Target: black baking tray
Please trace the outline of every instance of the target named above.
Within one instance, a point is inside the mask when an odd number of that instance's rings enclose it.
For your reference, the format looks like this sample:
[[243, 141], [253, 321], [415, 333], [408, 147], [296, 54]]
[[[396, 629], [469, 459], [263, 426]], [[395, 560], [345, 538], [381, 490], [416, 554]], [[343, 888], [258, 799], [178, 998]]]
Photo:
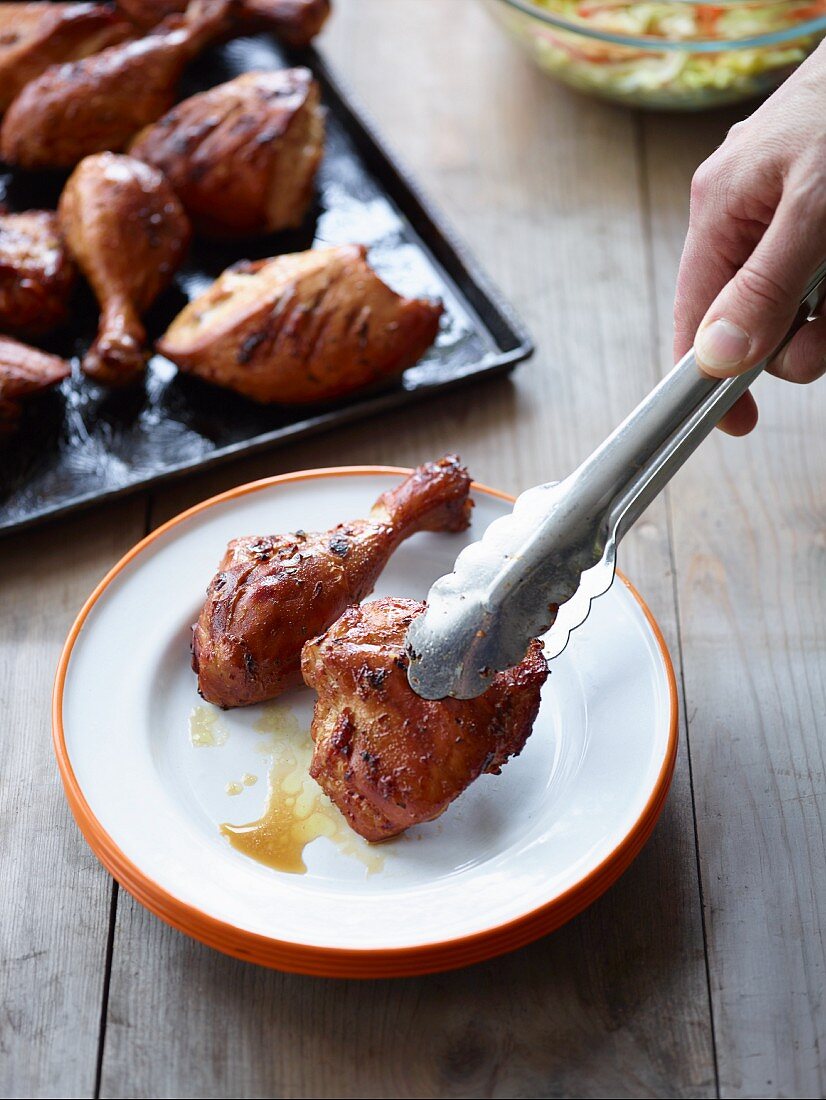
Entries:
[[[352, 241], [369, 245], [371, 265], [400, 293], [440, 297], [446, 306], [440, 336], [428, 354], [389, 388], [323, 406], [292, 408], [265, 407], [181, 373], [159, 355], [152, 358], [145, 379], [124, 390], [106, 390], [80, 375], [77, 359], [95, 336], [98, 307], [85, 286], [77, 292], [70, 325], [40, 346], [73, 359], [73, 376], [58, 389], [29, 404], [19, 431], [0, 448], [0, 535], [203, 468], [419, 400], [510, 369], [534, 350], [524, 327], [423, 199], [315, 50], [289, 51], [265, 35], [236, 40], [206, 52], [190, 68], [179, 90], [182, 98], [250, 70], [305, 63], [320, 81], [327, 114], [327, 143], [314, 206], [302, 229], [228, 244], [197, 240], [173, 286], [158, 300], [146, 322], [150, 340], [158, 337], [189, 298], [203, 290], [234, 261]], [[8, 209], [55, 208], [66, 174], [25, 173], [0, 165], [0, 197]]]

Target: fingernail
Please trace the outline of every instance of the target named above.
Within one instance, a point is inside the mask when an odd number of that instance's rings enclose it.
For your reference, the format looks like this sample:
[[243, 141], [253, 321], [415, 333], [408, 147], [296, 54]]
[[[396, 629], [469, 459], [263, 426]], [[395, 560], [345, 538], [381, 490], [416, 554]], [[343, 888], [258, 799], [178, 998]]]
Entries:
[[780, 376], [783, 377], [785, 372], [786, 360], [788, 356], [789, 348], [787, 344], [780, 352], [769, 365], [771, 372]]
[[724, 318], [720, 318], [701, 328], [695, 340], [695, 352], [702, 366], [712, 373], [719, 371], [729, 371], [738, 366], [747, 357], [751, 343], [750, 337], [738, 326]]

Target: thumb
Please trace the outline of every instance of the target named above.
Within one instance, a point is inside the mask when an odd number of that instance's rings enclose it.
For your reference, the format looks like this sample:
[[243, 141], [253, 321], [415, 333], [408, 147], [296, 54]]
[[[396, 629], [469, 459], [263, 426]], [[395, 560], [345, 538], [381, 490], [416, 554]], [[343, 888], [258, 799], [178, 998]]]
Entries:
[[716, 377], [728, 377], [742, 373], [769, 356], [785, 336], [796, 314], [805, 288], [812, 274], [826, 254], [826, 219], [821, 214], [813, 226], [811, 215], [816, 212], [816, 203], [811, 203], [805, 212], [799, 203], [783, 197], [768, 228], [752, 254], [714, 300], [700, 325], [695, 338], [695, 354], [704, 372]]

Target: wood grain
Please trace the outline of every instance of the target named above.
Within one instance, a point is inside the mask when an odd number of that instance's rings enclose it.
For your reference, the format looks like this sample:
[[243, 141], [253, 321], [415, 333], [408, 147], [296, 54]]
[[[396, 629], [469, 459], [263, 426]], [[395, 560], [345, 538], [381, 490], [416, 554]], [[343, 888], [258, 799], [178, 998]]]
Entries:
[[[102, 1096], [695, 1096], [713, 1095], [714, 1077], [687, 762], [682, 750], [672, 797], [652, 843], [621, 883], [587, 913], [557, 934], [507, 958], [452, 975], [385, 983], [329, 982], [269, 973], [222, 958], [166, 928], [123, 895], [118, 908], [102, 1078]], [[541, 349], [535, 361], [506, 380], [243, 463], [156, 495], [152, 523], [228, 485], [281, 470], [340, 463], [380, 462], [412, 464], [447, 449], [459, 449], [475, 476], [512, 491], [560, 474], [580, 459], [653, 383], [658, 371], [647, 286], [650, 276], [637, 118], [574, 96], [533, 72], [472, 0], [352, 0], [340, 4], [324, 47], [388, 136], [523, 314]], [[640, 582], [676, 653], [676, 624], [665, 507], [658, 503], [624, 546], [623, 565]]]
[[[826, 725], [826, 394], [823, 385], [802, 389], [765, 377], [754, 387], [761, 414], [758, 430], [744, 441], [718, 436], [705, 444], [675, 482], [671, 496], [685, 678], [706, 914], [721, 1095], [734, 1097], [817, 1096], [825, 1092], [826, 960], [821, 930], [826, 919], [826, 772], [823, 735]], [[692, 120], [676, 131], [666, 120], [650, 119], [646, 126], [657, 270], [665, 273], [657, 287], [663, 346], [669, 337], [672, 283], [687, 215], [687, 183], [693, 168], [720, 142], [736, 116], [724, 113], [712, 122]]]
[[80, 836], [65, 802], [51, 746], [51, 688], [58, 657], [69, 627], [89, 592], [106, 570], [144, 532], [145, 503], [138, 499], [31, 534], [23, 534], [0, 544], [0, 704], [3, 716], [0, 750], [0, 880], [2, 887], [0, 938], [0, 1096], [91, 1096], [94, 1089], [112, 884]]
[[[646, 851], [607, 896], [557, 934], [506, 958], [452, 974], [393, 982], [332, 982], [275, 974], [229, 960], [168, 929], [121, 892], [111, 925], [111, 885], [80, 837], [64, 804], [49, 741], [49, 697], [56, 658], [70, 622], [97, 579], [144, 531], [147, 512], [142, 498], [0, 544], [0, 699], [6, 716], [0, 741], [0, 1095], [92, 1096], [99, 1067], [102, 1096], [308, 1097], [712, 1096], [817, 1096], [826, 1093], [823, 920], [826, 913], [824, 842], [826, 687], [826, 387], [799, 390], [766, 378], [757, 388], [763, 421], [753, 438], [709, 440], [622, 546], [622, 565], [643, 591], [664, 630], [686, 691], [688, 724], [667, 809]], [[670, 360], [671, 303], [692, 173], [739, 114], [643, 117], [574, 96], [536, 73], [471, 0], [340, 0], [323, 47], [424, 185], [528, 322], [540, 353], [512, 377], [195, 478], [153, 496], [148, 514], [153, 525], [213, 492], [267, 473], [328, 464], [378, 462], [409, 464], [457, 448], [478, 478], [512, 491], [568, 471], [643, 394]]]

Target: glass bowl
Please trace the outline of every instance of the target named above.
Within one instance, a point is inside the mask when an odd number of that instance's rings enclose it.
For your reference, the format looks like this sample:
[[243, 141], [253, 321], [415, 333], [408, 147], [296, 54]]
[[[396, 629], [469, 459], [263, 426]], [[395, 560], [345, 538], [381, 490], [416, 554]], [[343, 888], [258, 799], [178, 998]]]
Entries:
[[826, 0], [722, 0], [715, 5], [686, 0], [636, 2], [625, 0], [485, 0], [488, 8], [544, 72], [584, 92], [637, 107], [678, 110], [698, 110], [744, 100], [772, 91], [826, 36]]

